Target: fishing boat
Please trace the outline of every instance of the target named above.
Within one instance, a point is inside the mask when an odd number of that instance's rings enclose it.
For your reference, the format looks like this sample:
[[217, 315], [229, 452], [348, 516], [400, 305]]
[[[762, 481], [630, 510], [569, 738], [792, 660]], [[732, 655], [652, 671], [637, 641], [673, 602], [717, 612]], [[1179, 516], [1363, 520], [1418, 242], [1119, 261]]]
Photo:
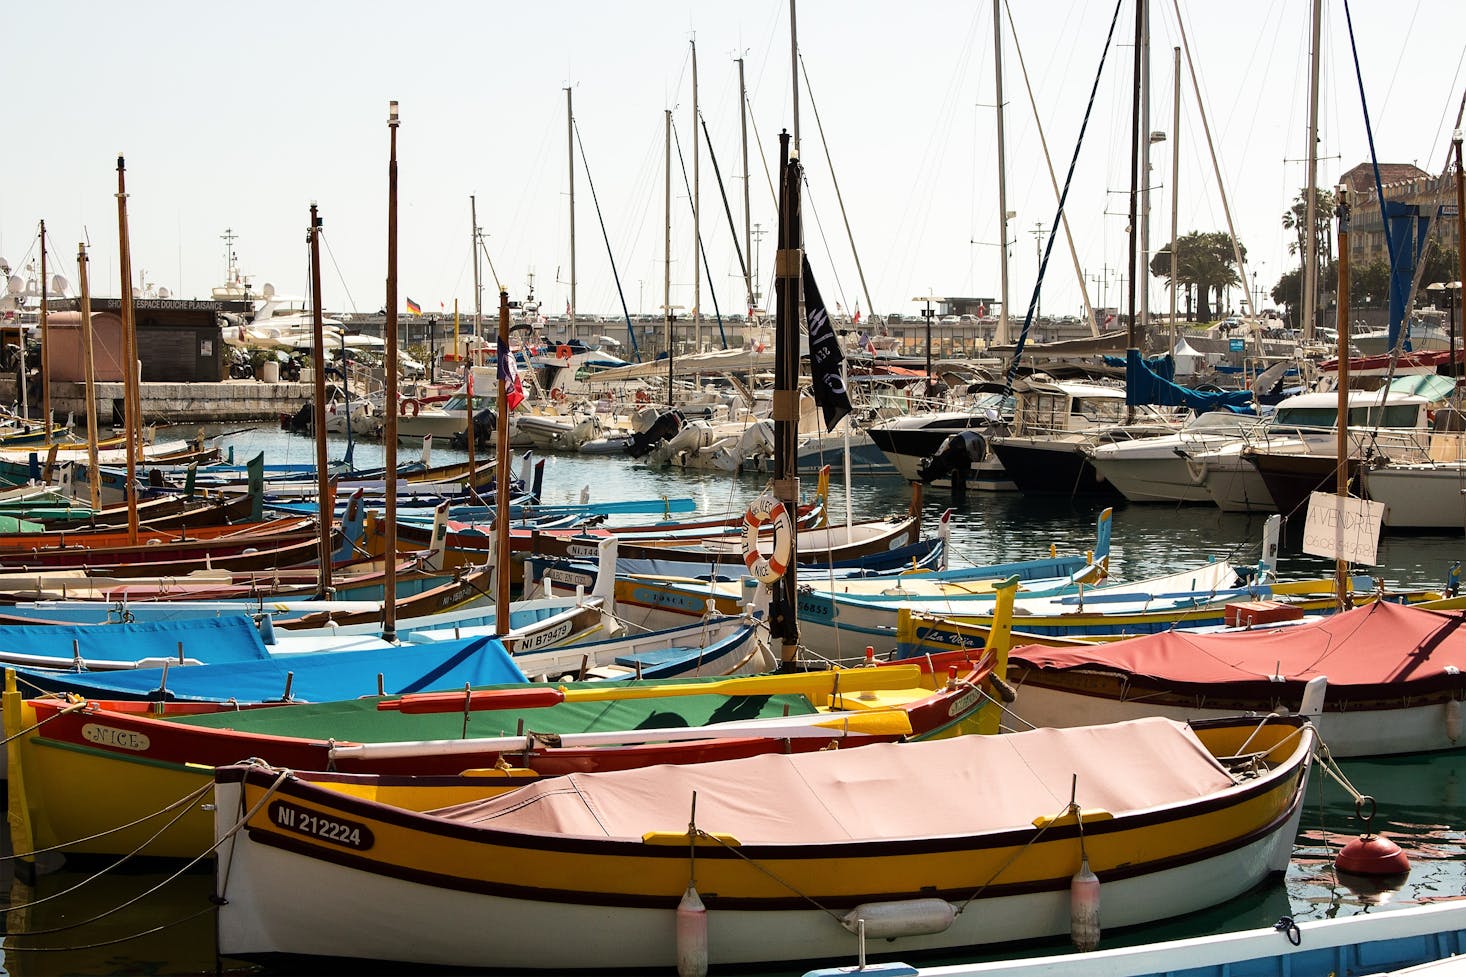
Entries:
[[[1186, 725], [1158, 718], [1104, 726], [935, 741], [569, 776], [425, 813], [358, 799], [267, 766], [232, 766], [215, 772], [219, 953], [249, 959], [324, 957], [509, 970], [669, 970], [687, 956], [717, 966], [820, 959], [851, 950], [855, 930], [881, 940], [882, 953], [902, 954], [1034, 939], [1070, 931], [1072, 878], [1087, 866], [1099, 879], [1106, 925], [1127, 926], [1194, 912], [1238, 895], [1288, 865], [1315, 743], [1313, 728], [1301, 717], [1254, 717]], [[545, 940], [546, 933], [576, 933], [576, 939]]]
[[[578, 770], [613, 770], [659, 763], [690, 763], [769, 752], [997, 730], [998, 708], [989, 678], [999, 659], [965, 652], [927, 662], [847, 670], [715, 679], [513, 685], [423, 696], [347, 698], [332, 702], [251, 709], [215, 703], [23, 699], [11, 680], [2, 712], [10, 731], [9, 796], [18, 834], [17, 851], [55, 845], [72, 854], [123, 854], [136, 850], [150, 855], [191, 858], [211, 847], [206, 799], [196, 794], [209, 782], [210, 768], [253, 756], [294, 769], [422, 775], [492, 772], [501, 763], [529, 777]], [[181, 801], [188, 809], [164, 832], [147, 818]], [[416, 648], [399, 649], [406, 664]], [[574, 738], [589, 733], [607, 734], [592, 740]], [[285, 692], [284, 675], [271, 688]]]
[[1102, 644], [1060, 647], [1020, 646], [1010, 652], [1008, 677], [1019, 690], [1019, 704], [1009, 708], [1016, 721], [1041, 726], [1065, 726], [1118, 721], [1143, 716], [1197, 719], [1247, 712], [1297, 711], [1308, 680], [1324, 675], [1329, 681], [1328, 703], [1316, 722], [1322, 740], [1336, 758], [1420, 753], [1466, 747], [1462, 716], [1466, 682], [1458, 664], [1466, 658], [1466, 612], [1428, 610], [1378, 600], [1365, 606], [1303, 623], [1263, 624], [1286, 606], [1257, 604], [1251, 608], [1259, 623], [1234, 633], [1163, 632]]

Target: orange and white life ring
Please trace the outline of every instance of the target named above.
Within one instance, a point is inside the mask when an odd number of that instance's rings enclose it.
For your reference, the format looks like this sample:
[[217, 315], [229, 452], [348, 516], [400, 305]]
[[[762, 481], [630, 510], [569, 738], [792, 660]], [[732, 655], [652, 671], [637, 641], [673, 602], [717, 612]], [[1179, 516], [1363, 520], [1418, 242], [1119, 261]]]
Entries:
[[566, 396], [564, 389], [559, 387], [555, 387], [550, 389], [550, 399], [554, 401], [563, 401]]
[[420, 401], [413, 399], [407, 399], [402, 402], [400, 412], [402, 416], [415, 417], [419, 414], [421, 407]]
[[569, 360], [572, 356], [572, 349], [567, 345], [562, 344], [557, 346], [556, 351], [557, 358], [561, 360]]
[[[752, 575], [761, 582], [771, 584], [781, 579], [788, 568], [792, 555], [794, 529], [792, 520], [783, 502], [768, 493], [763, 493], [750, 504], [744, 516], [741, 549], [745, 564]], [[762, 526], [766, 523], [773, 523], [773, 552], [766, 557], [760, 550], [759, 543]]]

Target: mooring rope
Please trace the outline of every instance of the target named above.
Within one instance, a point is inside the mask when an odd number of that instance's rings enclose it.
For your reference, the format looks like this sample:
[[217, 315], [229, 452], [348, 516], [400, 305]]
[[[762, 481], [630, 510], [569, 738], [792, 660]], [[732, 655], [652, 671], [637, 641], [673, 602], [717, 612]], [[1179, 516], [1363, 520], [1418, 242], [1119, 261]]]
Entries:
[[19, 738], [33, 732], [52, 720], [64, 715], [80, 710], [87, 705], [85, 699], [70, 703], [52, 715], [20, 730], [0, 740], [0, 746], [4, 746]]
[[137, 826], [171, 811], [175, 808], [182, 807], [186, 810], [189, 805], [214, 788], [211, 781], [187, 795], [159, 810], [148, 814], [131, 822], [104, 830], [91, 835], [58, 844], [21, 853], [13, 853], [0, 856], [0, 861], [29, 858], [39, 855], [69, 849]]

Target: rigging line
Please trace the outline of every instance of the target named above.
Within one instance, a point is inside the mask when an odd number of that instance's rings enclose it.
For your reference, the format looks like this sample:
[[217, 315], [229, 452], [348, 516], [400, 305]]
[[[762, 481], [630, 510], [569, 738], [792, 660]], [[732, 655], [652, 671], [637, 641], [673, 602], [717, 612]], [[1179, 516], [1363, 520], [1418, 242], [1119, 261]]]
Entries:
[[598, 220], [607, 250], [616, 286], [617, 293], [620, 300], [632, 346], [633, 355], [639, 363], [640, 357], [638, 344], [613, 253], [595, 188], [590, 172], [587, 158], [576, 121], [572, 117], [572, 125], [575, 131], [576, 141], [581, 153], [582, 163], [588, 185], [591, 191], [593, 203], [597, 211]]
[[[1392, 269], [1396, 266], [1397, 258], [1395, 245], [1386, 210], [1386, 204], [1368, 107], [1363, 84], [1362, 69], [1360, 64], [1348, 0], [1344, 0], [1344, 8], [1350, 43], [1359, 91], [1374, 179], [1389, 260]], [[1396, 286], [1392, 275], [1391, 292], [1395, 292]]]
[[325, 246], [326, 251], [343, 290], [354, 314], [358, 311], [356, 304], [344, 277], [340, 269], [329, 243], [328, 235], [324, 232], [324, 228], [319, 228], [319, 238]]
[[[708, 277], [709, 294], [714, 306], [715, 317], [724, 349], [728, 349], [727, 339], [724, 324], [716, 294], [716, 289], [713, 284], [714, 279], [712, 273], [704, 242], [699, 235], [696, 245], [698, 253], [702, 258], [705, 271]], [[680, 138], [674, 125], [673, 130], [674, 141], [677, 145], [679, 165], [684, 179], [684, 184], [690, 200], [692, 196], [692, 188], [686, 172], [686, 167], [680, 144]]]
[[[730, 229], [733, 242], [738, 259], [741, 276], [746, 282], [751, 281], [738, 237], [737, 230], [715, 153], [712, 147], [712, 139], [704, 118], [700, 116], [699, 120], [706, 138], [707, 149], [711, 160]], [[751, 293], [746, 296], [750, 310], [754, 306], [753, 297]], [[725, 337], [724, 348], [728, 346]], [[709, 276], [711, 281], [711, 271], [709, 267]], [[719, 321], [721, 328], [721, 317]]]
[[[1082, 121], [1079, 133], [1058, 204], [1058, 214], [1062, 215], [1067, 199], [1104, 68], [1111, 45], [1123, 0], [1117, 0], [1114, 12]], [[1022, 329], [1015, 345], [1012, 362], [1005, 378], [1005, 385], [1010, 391], [1017, 372], [1025, 344], [1034, 319], [1045, 272], [1054, 244], [1055, 235], [1050, 234], [1038, 272]]]
[[[862, 290], [870, 313], [875, 314], [875, 307], [869, 292], [861, 262], [850, 225], [832, 158], [823, 128], [821, 118], [808, 76], [807, 66], [801, 52], [797, 52], [801, 71], [804, 78], [805, 92], [811, 106], [831, 177], [832, 184], [855, 262]], [[808, 185], [806, 170], [806, 187]]]

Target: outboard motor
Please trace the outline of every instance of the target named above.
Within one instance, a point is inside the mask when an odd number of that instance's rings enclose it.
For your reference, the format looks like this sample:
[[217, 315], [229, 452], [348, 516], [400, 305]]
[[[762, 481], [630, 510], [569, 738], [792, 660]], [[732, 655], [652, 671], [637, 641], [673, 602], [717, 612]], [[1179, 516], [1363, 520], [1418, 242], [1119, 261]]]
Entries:
[[314, 412], [313, 403], [308, 401], [282, 425], [287, 430], [292, 433], [303, 434], [309, 434], [313, 426]]
[[948, 437], [933, 455], [922, 460], [918, 466], [918, 473], [923, 483], [929, 483], [945, 477], [949, 478], [954, 495], [964, 495], [968, 478], [974, 465], [986, 459], [989, 450], [986, 437], [978, 431], [966, 430]]
[[626, 449], [627, 454], [636, 458], [643, 457], [659, 444], [673, 437], [684, 427], [685, 419], [681, 411], [673, 410], [662, 414], [643, 431], [638, 431], [632, 435]]
[[[486, 445], [495, 437], [497, 425], [497, 414], [493, 408], [484, 408], [474, 414], [474, 435], [476, 444]], [[454, 433], [450, 440], [450, 446], [459, 449], [467, 449], [467, 438], [464, 432], [460, 431]]]

